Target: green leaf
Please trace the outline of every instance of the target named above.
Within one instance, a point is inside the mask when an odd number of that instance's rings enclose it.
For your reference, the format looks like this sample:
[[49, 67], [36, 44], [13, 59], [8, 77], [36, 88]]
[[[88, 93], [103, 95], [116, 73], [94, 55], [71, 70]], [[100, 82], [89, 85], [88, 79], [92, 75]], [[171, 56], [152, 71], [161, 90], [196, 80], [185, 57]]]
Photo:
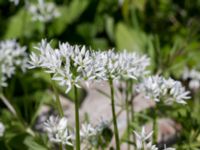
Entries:
[[12, 149], [13, 150], [27, 150], [27, 148], [25, 144], [23, 142], [25, 139], [27, 135], [28, 137], [28, 134], [24, 133], [20, 134], [18, 134], [9, 141], [9, 145]]
[[24, 17], [25, 10], [23, 9], [21, 9], [17, 14], [10, 18], [8, 25], [7, 31], [5, 35], [5, 38], [12, 38], [21, 37], [22, 35], [22, 33], [23, 29], [22, 29], [24, 22], [22, 21], [24, 21], [23, 17]]
[[118, 49], [121, 50], [126, 49], [130, 51], [145, 51], [148, 45], [148, 40], [149, 40], [146, 34], [140, 30], [135, 29], [131, 28], [123, 23], [118, 23], [116, 27], [116, 44]]
[[115, 39], [114, 34], [114, 19], [112, 17], [108, 16], [107, 15], [106, 20], [105, 28], [109, 38], [110, 38], [111, 41], [114, 41], [114, 37]]
[[70, 23], [71, 24], [77, 20], [85, 10], [87, 7], [89, 3], [89, 1], [87, 0], [82, 1], [78, 0], [73, 0], [70, 4], [69, 6], [59, 6], [58, 9], [61, 15], [52, 22], [49, 25], [49, 27], [48, 32], [49, 36], [53, 36], [58, 35], [64, 32], [64, 31]]
[[89, 1], [87, 0], [81, 1], [83, 0], [73, 0], [70, 4], [69, 8], [68, 6], [67, 14], [65, 14], [68, 21], [68, 23], [72, 23], [73, 22], [80, 17], [80, 16], [84, 11], [87, 7], [89, 3]]
[[29, 136], [25, 138], [24, 143], [28, 148], [28, 150], [49, 150], [47, 148], [40, 144], [35, 141], [33, 137]]

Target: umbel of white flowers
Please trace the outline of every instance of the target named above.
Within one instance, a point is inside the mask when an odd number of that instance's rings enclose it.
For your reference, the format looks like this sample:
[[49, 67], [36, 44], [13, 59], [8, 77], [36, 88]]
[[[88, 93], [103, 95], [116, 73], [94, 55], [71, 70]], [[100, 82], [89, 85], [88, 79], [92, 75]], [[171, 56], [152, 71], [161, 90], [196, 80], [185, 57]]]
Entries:
[[27, 57], [27, 53], [25, 52], [26, 48], [27, 47], [22, 47], [15, 41], [17, 40], [7, 40], [5, 41], [1, 41], [0, 44], [0, 87], [6, 87], [7, 85], [6, 80], [12, 76], [14, 73], [15, 75], [16, 68], [21, 68], [22, 71], [25, 71], [27, 67], [27, 61], [28, 63]]
[[76, 45], [73, 46], [68, 43], [60, 43], [58, 48], [54, 49], [51, 46], [46, 40], [42, 40], [42, 41], [36, 48], [40, 53], [32, 53], [30, 56], [30, 68], [34, 68], [37, 67], [42, 68], [48, 73], [52, 74], [52, 79], [58, 81], [60, 85], [65, 86], [66, 88], [66, 93], [69, 92], [72, 86], [80, 87], [80, 82], [84, 82], [87, 84], [93, 81], [99, 81], [106, 80], [110, 79], [115, 80], [131, 78], [135, 79], [148, 73], [145, 68], [149, 65], [149, 59], [145, 56], [141, 56], [135, 53], [129, 53], [125, 51], [120, 53], [116, 53], [112, 50], [101, 52], [100, 51], [96, 52], [88, 49], [84, 46], [80, 46]]
[[189, 70], [188, 68], [185, 68], [183, 74], [183, 79], [185, 80], [189, 80], [189, 88], [193, 90], [196, 90], [200, 88], [200, 72], [198, 70], [194, 69]]
[[38, 0], [37, 4], [32, 4], [34, 3], [29, 4], [28, 9], [28, 10], [32, 15], [32, 20], [35, 21], [37, 20], [43, 22], [47, 23], [60, 16], [60, 14], [57, 8], [56, 9], [56, 5], [52, 2], [46, 2], [43, 0]]
[[[68, 122], [67, 118], [63, 117], [62, 118], [51, 116], [50, 116], [48, 120], [44, 123], [44, 129], [47, 133], [49, 137], [50, 141], [57, 143], [61, 143], [64, 145], [69, 144], [67, 145], [72, 145], [76, 142], [75, 139], [74, 133], [70, 132], [69, 129]], [[85, 148], [90, 148], [94, 145], [92, 145], [93, 140], [97, 140], [98, 135], [100, 135], [104, 128], [108, 126], [108, 123], [104, 121], [102, 121], [95, 127], [94, 128], [91, 124], [87, 124], [85, 123], [81, 125], [80, 136], [81, 134], [81, 144], [83, 144]]]
[[[152, 131], [148, 133], [147, 134], [144, 127], [142, 127], [142, 129], [141, 133], [139, 133], [135, 131], [133, 131], [135, 135], [135, 138], [136, 150], [158, 150], [158, 146], [157, 148], [156, 145], [153, 145], [151, 139], [153, 132], [154, 131]], [[175, 148], [165, 148], [162, 150], [175, 150]]]
[[3, 124], [3, 123], [0, 122], [0, 136], [1, 138], [4, 134], [5, 128]]
[[85, 123], [81, 125], [80, 135], [81, 137], [81, 144], [82, 144], [84, 149], [93, 149], [91, 148], [97, 146], [98, 140], [102, 134], [103, 130], [107, 128], [109, 128], [109, 122], [104, 120], [102, 120], [95, 126], [94, 126], [90, 124]]
[[176, 81], [170, 78], [167, 79], [161, 76], [149, 76], [151, 77], [144, 78], [144, 79], [137, 87], [137, 92], [143, 93], [147, 99], [151, 99], [157, 102], [162, 101], [166, 104], [171, 104], [174, 102], [180, 103], [182, 104], [186, 104], [185, 100], [189, 99], [190, 98], [189, 94], [190, 92], [185, 90], [185, 89], [179, 81]]
[[50, 141], [57, 143], [61, 143], [65, 145], [65, 144], [72, 145], [71, 140], [72, 140], [72, 136], [69, 132], [68, 127], [68, 122], [66, 118], [64, 117], [61, 118], [61, 119], [57, 117], [51, 116], [50, 115], [49, 120], [47, 120], [44, 124], [44, 128], [48, 134]]

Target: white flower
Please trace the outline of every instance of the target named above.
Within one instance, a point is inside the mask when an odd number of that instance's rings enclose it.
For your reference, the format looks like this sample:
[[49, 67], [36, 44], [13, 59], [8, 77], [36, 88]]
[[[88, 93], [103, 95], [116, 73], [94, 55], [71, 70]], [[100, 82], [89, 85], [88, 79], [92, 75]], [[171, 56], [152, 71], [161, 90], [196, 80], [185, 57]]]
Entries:
[[92, 147], [93, 147], [97, 144], [97, 140], [98, 140], [100, 134], [99, 133], [97, 129], [97, 127], [94, 127], [90, 124], [85, 124], [87, 123], [81, 125], [80, 135], [81, 137], [81, 142], [83, 149], [92, 149]]
[[3, 124], [3, 123], [0, 122], [0, 136], [1, 138], [4, 134], [5, 128]]
[[68, 126], [68, 122], [66, 118], [64, 117], [60, 118], [52, 116], [51, 117], [50, 115], [49, 120], [47, 120], [44, 124], [44, 129], [47, 131], [50, 141], [54, 142], [59, 143], [65, 144], [72, 145], [71, 141], [69, 141], [73, 138], [72, 137], [69, 133]]
[[143, 126], [142, 129], [141, 133], [137, 133], [136, 131], [133, 131], [135, 135], [136, 139], [136, 146], [138, 150], [140, 150], [145, 147], [151, 148], [150, 147], [152, 146], [151, 143], [146, 144], [146, 141], [150, 139], [153, 133], [153, 131], [151, 131], [151, 132], [147, 134], [145, 131], [145, 129]]
[[138, 91], [136, 92], [144, 93], [146, 98], [148, 99], [152, 99], [156, 101], [159, 101], [159, 97], [161, 92], [160, 93], [160, 88], [163, 82], [162, 78], [158, 76], [151, 76], [153, 77], [149, 76], [151, 77], [144, 78], [144, 80], [138, 85], [136, 90]]
[[80, 82], [84, 81], [88, 82], [94, 79], [95, 75], [93, 67], [93, 61], [91, 55], [91, 53], [85, 47], [85, 46], [82, 47], [77, 45], [73, 46], [72, 46], [68, 43], [60, 43], [58, 49], [53, 49], [49, 43], [48, 44], [46, 40], [42, 40], [42, 42], [36, 47], [35, 48], [40, 52], [38, 53], [32, 53], [30, 56], [30, 68], [34, 68], [37, 67], [42, 68], [48, 73], [52, 74], [52, 79], [58, 82], [61, 86], [65, 86], [66, 88], [66, 93], [68, 93], [72, 87], [73, 86], [80, 88]]
[[15, 41], [17, 40], [7, 40], [5, 41], [1, 41], [0, 44], [0, 86], [4, 87], [7, 86], [6, 80], [8, 79], [6, 78], [11, 78], [12, 75], [16, 73], [15, 72], [17, 68], [21, 68], [22, 71], [25, 71], [28, 66], [27, 63], [27, 55], [25, 51], [26, 49], [26, 47], [22, 47]]
[[114, 79], [112, 80], [119, 79], [125, 79], [129, 78], [136, 79], [139, 77], [141, 77], [148, 73], [146, 70], [146, 68], [149, 64], [149, 59], [145, 56], [140, 56], [139, 54], [133, 53], [129, 53], [124, 50], [123, 52], [119, 53], [115, 53], [114, 50], [109, 50], [107, 51], [101, 52], [97, 52], [94, 54], [95, 60], [95, 67], [94, 67], [96, 71], [95, 72], [97, 73], [97, 77], [103, 80]]
[[[147, 134], [144, 127], [142, 127], [142, 129], [141, 133], [139, 133], [135, 131], [133, 131], [135, 135], [135, 140], [136, 140], [135, 142], [137, 150], [158, 150], [158, 146], [157, 148], [155, 144], [154, 146], [151, 141], [151, 136], [152, 138], [153, 131], [152, 131], [148, 133]], [[164, 149], [162, 150], [176, 150], [173, 148], [166, 148], [166, 145], [164, 145]]]
[[150, 60], [144, 55], [140, 55], [136, 53], [128, 53], [125, 49], [123, 52], [119, 54], [119, 61], [120, 73], [123, 78], [131, 78], [135, 79], [140, 78], [149, 73], [146, 69], [150, 64]]
[[110, 79], [115, 80], [131, 78], [136, 79], [143, 76], [147, 74], [146, 68], [149, 64], [149, 59], [145, 56], [141, 56], [135, 53], [128, 53], [124, 50], [123, 53], [116, 53], [112, 50], [102, 52], [98, 51], [96, 52], [89, 50], [84, 46], [80, 46], [76, 45], [73, 46], [68, 43], [59, 43], [59, 47], [55, 49], [51, 47], [51, 46], [46, 40], [42, 40], [42, 42], [36, 47], [35, 47], [38, 51], [38, 53], [32, 53], [30, 56], [30, 68], [34, 68], [37, 67], [42, 68], [48, 73], [52, 74], [52, 79], [57, 81], [61, 86], [66, 86], [66, 93], [69, 92], [72, 86], [80, 87], [80, 83], [85, 82], [83, 83], [89, 84], [90, 82], [97, 81], [108, 80]]
[[188, 68], [185, 68], [183, 74], [183, 79], [185, 80], [189, 80], [189, 88], [193, 90], [196, 90], [200, 88], [200, 72], [194, 69], [189, 70]]
[[166, 93], [166, 94], [168, 98], [166, 98], [166, 103], [172, 103], [174, 101], [178, 103], [186, 104], [185, 100], [189, 99], [190, 98], [189, 93], [190, 95], [190, 92], [185, 90], [185, 87], [182, 86], [181, 82], [177, 81], [174, 81], [173, 79], [169, 79], [167, 80], [165, 80], [165, 85], [168, 85], [166, 84], [171, 82], [168, 80], [171, 80], [172, 82], [172, 84], [171, 85], [166, 87], [166, 89], [165, 88], [161, 90], [163, 90], [168, 91], [166, 90], [167, 88], [169, 92], [170, 93]]
[[200, 88], [200, 81], [195, 79], [190, 81], [189, 82], [189, 88], [195, 90]]
[[56, 18], [60, 16], [60, 14], [56, 7], [54, 3], [50, 2], [46, 2], [43, 0], [38, 0], [38, 3], [36, 4], [30, 4], [30, 5], [28, 9], [29, 11], [32, 15], [32, 20], [36, 21], [37, 20], [41, 21], [42, 22], [49, 22], [53, 20], [55, 18]]
[[137, 87], [137, 92], [143, 93], [147, 99], [152, 99], [157, 102], [161, 101], [161, 100], [166, 104], [170, 104], [174, 102], [185, 104], [186, 102], [184, 101], [190, 98], [189, 94], [190, 92], [185, 90], [185, 89], [179, 81], [176, 81], [170, 78], [168, 79], [163, 78], [165, 77], [157, 76], [149, 76], [151, 77], [144, 78], [144, 79]]
[[[100, 77], [99, 75], [100, 79], [109, 80], [107, 79], [112, 78], [114, 81], [114, 79], [118, 79], [119, 77], [119, 67], [118, 54], [114, 53], [115, 52], [112, 50], [107, 51], [103, 52], [97, 52], [95, 55], [95, 61], [96, 59], [95, 63], [99, 65], [94, 68], [97, 70], [98, 74], [99, 72], [101, 76]], [[98, 71], [99, 69], [101, 72]]]
[[90, 137], [95, 135], [96, 133], [95, 127], [94, 129], [91, 124], [82, 124], [82, 127], [80, 131], [80, 135], [82, 139], [88, 139]]
[[135, 138], [136, 146], [137, 150], [158, 150], [158, 148], [154, 145], [152, 145], [151, 139], [150, 139], [153, 133], [153, 131], [152, 131], [147, 134], [144, 127], [142, 127], [142, 129], [141, 133], [136, 133], [138, 132], [134, 131], [135, 136], [136, 140]]

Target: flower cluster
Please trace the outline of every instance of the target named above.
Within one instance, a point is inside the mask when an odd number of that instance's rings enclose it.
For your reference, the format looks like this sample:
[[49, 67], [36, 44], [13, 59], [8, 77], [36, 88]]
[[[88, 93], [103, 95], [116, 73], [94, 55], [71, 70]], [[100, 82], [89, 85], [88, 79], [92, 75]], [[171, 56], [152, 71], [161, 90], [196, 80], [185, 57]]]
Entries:
[[[110, 131], [110, 127], [109, 122], [102, 119], [101, 119], [99, 123], [95, 126], [93, 126], [90, 124], [83, 124], [80, 132], [81, 137], [81, 141], [83, 145], [84, 149], [91, 149], [92, 147], [96, 147], [99, 143], [100, 142], [102, 145], [102, 143], [106, 143], [108, 139], [105, 139], [104, 135], [103, 137], [103, 134], [105, 131], [108, 132]], [[101, 142], [99, 140], [101, 139]]]
[[87, 139], [91, 136], [95, 135], [96, 133], [95, 127], [94, 129], [91, 124], [82, 124], [82, 127], [80, 131], [80, 135], [82, 138], [83, 139]]
[[200, 87], [200, 72], [194, 69], [188, 70], [190, 69], [186, 68], [185, 69], [183, 73], [183, 79], [185, 80], [189, 80], [189, 88], [193, 90], [199, 89]]
[[[150, 138], [152, 137], [153, 131], [152, 131], [147, 134], [144, 127], [143, 126], [141, 133], [139, 133], [135, 131], [133, 131], [135, 135], [135, 142], [137, 150], [157, 150], [159, 149], [155, 146], [157, 145], [153, 145]], [[165, 148], [162, 150], [175, 150], [175, 148]]]
[[0, 44], [0, 87], [6, 87], [7, 85], [6, 80], [12, 76], [15, 72], [16, 68], [18, 67], [22, 69], [22, 71], [25, 71], [27, 67], [27, 61], [28, 63], [27, 56], [27, 55], [25, 51], [26, 49], [26, 47], [22, 47], [14, 40], [8, 40], [4, 41], [1, 41]]
[[43, 0], [38, 0], [38, 3], [36, 4], [30, 4], [30, 5], [28, 9], [32, 15], [32, 20], [36, 21], [37, 20], [43, 22], [49, 22], [55, 18], [56, 18], [60, 16], [60, 14], [56, 7], [54, 3], [50, 2], [46, 2]]
[[3, 124], [3, 123], [0, 122], [0, 136], [1, 138], [4, 134], [5, 128]]
[[95, 143], [97, 139], [96, 138], [98, 135], [97, 129], [90, 124], [85, 124], [87, 123], [83, 124], [82, 124], [80, 132], [81, 139], [81, 143], [83, 144], [84, 149], [90, 149]]
[[64, 117], [60, 119], [61, 118], [51, 116], [50, 115], [49, 120], [48, 120], [44, 123], [44, 127], [48, 134], [50, 141], [57, 143], [61, 143], [65, 145], [65, 144], [72, 145], [71, 141], [72, 137], [72, 135], [70, 135], [68, 128], [68, 122], [66, 118]]
[[[67, 118], [63, 117], [62, 118], [51, 116], [50, 116], [48, 120], [44, 123], [44, 129], [47, 133], [50, 140], [51, 141], [56, 143], [60, 143], [64, 145], [69, 144], [67, 145], [71, 145], [76, 142], [75, 139], [75, 133], [71, 132], [70, 132]], [[85, 123], [81, 125], [80, 135], [81, 137], [81, 143], [85, 149], [88, 149], [96, 145], [99, 137], [102, 133], [105, 128], [108, 128], [108, 122], [102, 120], [97, 126], [93, 126], [90, 124]]]
[[179, 81], [176, 81], [170, 78], [168, 79], [165, 78], [160, 76], [149, 76], [151, 77], [144, 78], [144, 80], [138, 86], [136, 90], [137, 90], [137, 92], [143, 93], [147, 99], [152, 99], [157, 102], [161, 101], [161, 100], [166, 104], [170, 104], [174, 102], [185, 104], [186, 102], [184, 101], [190, 98], [189, 94], [190, 92], [185, 90], [185, 89]]
[[120, 53], [116, 53], [112, 50], [108, 50], [110, 51], [102, 52], [98, 52], [94, 54], [95, 56], [95, 64], [98, 64], [98, 68], [100, 67], [105, 72], [102, 72], [101, 76], [104, 80], [108, 80], [109, 78], [114, 79], [125, 79], [129, 78], [136, 79], [139, 77], [143, 76], [148, 73], [146, 70], [146, 68], [149, 64], [149, 60], [145, 55], [143, 56], [138, 55], [140, 54], [134, 53], [128, 53], [125, 49], [124, 51]]
[[124, 51], [120, 53], [116, 53], [112, 50], [101, 52], [100, 51], [96, 52], [89, 50], [84, 46], [79, 46], [77, 45], [73, 46], [68, 43], [60, 43], [58, 49], [53, 49], [49, 43], [45, 40], [41, 40], [43, 41], [36, 47], [40, 54], [32, 53], [30, 57], [31, 61], [30, 62], [31, 68], [39, 67], [45, 69], [46, 72], [52, 74], [52, 79], [58, 81], [60, 85], [65, 86], [67, 90], [66, 89], [66, 94], [70, 90], [73, 85], [80, 87], [80, 82], [88, 83], [92, 81], [100, 81], [104, 80], [113, 79], [131, 78], [135, 79], [141, 76], [143, 76], [147, 73], [146, 68], [149, 64], [149, 59], [145, 56], [141, 56], [135, 53], [128, 53]]

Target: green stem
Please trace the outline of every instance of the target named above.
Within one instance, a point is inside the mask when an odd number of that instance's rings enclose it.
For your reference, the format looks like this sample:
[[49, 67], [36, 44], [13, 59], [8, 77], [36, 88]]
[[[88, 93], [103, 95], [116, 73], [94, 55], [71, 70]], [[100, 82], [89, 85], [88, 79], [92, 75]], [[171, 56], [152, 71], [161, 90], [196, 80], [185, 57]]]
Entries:
[[[126, 105], [126, 115], [127, 129], [127, 140], [130, 141], [130, 130], [129, 126], [130, 122], [129, 117], [129, 85], [127, 80], [126, 85], [126, 99], [125, 97]], [[127, 141], [127, 150], [130, 150], [130, 145]]]
[[109, 79], [110, 88], [111, 96], [111, 102], [112, 112], [113, 120], [114, 130], [116, 145], [116, 150], [120, 150], [120, 146], [119, 135], [118, 131], [117, 122], [115, 110], [115, 106], [114, 93], [113, 80], [111, 79]]
[[59, 150], [63, 150], [62, 143], [60, 143], [59, 146]]
[[143, 145], [145, 145], [143, 141], [142, 144], [142, 150], [145, 150], [145, 146]]
[[3, 93], [0, 93], [0, 98], [9, 110], [22, 124], [26, 129], [26, 125], [20, 114], [20, 113], [17, 108], [16, 110], [16, 106], [15, 108], [10, 101], [5, 97]]
[[[25, 8], [24, 12], [23, 12], [23, 20], [22, 20], [21, 37], [20, 37], [21, 44], [24, 44], [25, 41], [24, 40], [25, 39], [26, 24], [27, 24], [27, 11], [26, 10], [27, 8]], [[26, 6], [25, 6], [26, 7]]]
[[56, 99], [56, 103], [57, 107], [60, 117], [63, 117], [64, 116], [64, 112], [61, 104], [58, 92], [55, 85], [55, 81], [52, 81], [52, 85], [54, 93], [55, 93]]
[[79, 119], [79, 104], [78, 97], [77, 88], [78, 87], [74, 86], [74, 91], [75, 105], [75, 113], [76, 127], [76, 150], [80, 150], [80, 134]]
[[154, 116], [153, 121], [153, 143], [156, 144], [157, 143], [158, 129], [158, 124], [157, 119], [158, 115], [157, 117], [158, 113], [158, 110], [157, 105], [156, 103], [155, 109], [153, 114], [154, 114], [153, 118]]
[[[133, 80], [130, 80], [129, 83], [129, 88], [128, 86], [129, 92], [128, 90], [130, 97], [130, 99], [129, 99], [131, 107], [130, 110], [131, 108], [130, 112], [131, 110], [130, 114], [131, 112], [131, 122], [134, 122], [135, 121], [135, 117], [134, 113], [135, 115], [134, 108], [134, 100], [133, 85]], [[135, 140], [135, 136], [133, 134], [132, 138], [134, 142]], [[131, 130], [134, 130], [134, 126], [133, 127], [132, 125]], [[135, 145], [133, 145], [134, 149], [136, 148]]]
[[1, 93], [0, 94], [0, 98], [6, 106], [10, 111], [12, 113], [13, 113], [14, 116], [17, 116], [17, 114], [15, 109], [6, 97]]
[[133, 100], [134, 102], [134, 97], [132, 91], [133, 93], [133, 81], [131, 79], [130, 84], [129, 90], [130, 88], [129, 92], [130, 96], [131, 108], [131, 121], [134, 122], [134, 104]]

